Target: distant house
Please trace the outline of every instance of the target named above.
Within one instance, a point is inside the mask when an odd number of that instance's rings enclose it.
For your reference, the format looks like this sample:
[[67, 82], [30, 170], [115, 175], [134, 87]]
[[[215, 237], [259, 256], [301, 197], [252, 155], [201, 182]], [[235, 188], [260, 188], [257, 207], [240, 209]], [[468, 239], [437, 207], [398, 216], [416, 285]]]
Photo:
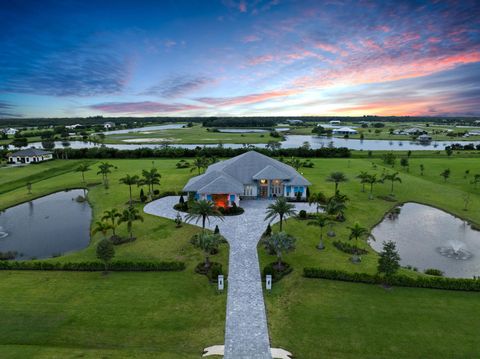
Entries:
[[335, 135], [351, 135], [359, 133], [356, 130], [349, 127], [343, 127], [339, 128], [333, 129], [332, 133]]
[[73, 125], [66, 125], [65, 128], [68, 129], [75, 129], [79, 127], [83, 127], [82, 126], [81, 124], [75, 124]]
[[341, 123], [341, 121], [339, 120], [333, 120], [329, 121], [329, 124], [332, 125], [340, 125]]
[[285, 121], [289, 124], [295, 125], [298, 124], [303, 124], [303, 121], [302, 120], [294, 119], [290, 119]]
[[424, 134], [428, 133], [424, 130], [425, 129], [419, 128], [414, 127], [414, 128], [405, 129], [403, 132], [407, 135], [415, 135]]
[[468, 134], [470, 136], [480, 136], [480, 130], [471, 130], [473, 131], [469, 131]]
[[15, 135], [18, 131], [17, 129], [13, 128], [6, 128], [1, 130], [4, 134], [9, 135]]
[[427, 143], [432, 141], [432, 137], [426, 134], [423, 134], [419, 136], [418, 135], [417, 140], [420, 142]]
[[115, 128], [115, 126], [116, 126], [114, 122], [105, 122], [103, 125], [106, 130], [110, 130], [109, 129]]
[[38, 149], [31, 148], [29, 149], [22, 150], [15, 152], [11, 153], [7, 155], [7, 159], [8, 163], [15, 164], [23, 164], [36, 163], [45, 161], [53, 159], [52, 153]]
[[214, 201], [218, 207], [229, 207], [234, 204], [239, 205], [241, 199], [247, 198], [271, 199], [277, 197], [286, 197], [292, 199], [306, 199], [307, 187], [312, 184], [298, 173], [294, 168], [279, 161], [254, 151], [250, 151], [233, 158], [210, 165], [204, 174], [192, 178], [183, 189], [183, 191], [193, 194], [196, 199], [204, 199]]

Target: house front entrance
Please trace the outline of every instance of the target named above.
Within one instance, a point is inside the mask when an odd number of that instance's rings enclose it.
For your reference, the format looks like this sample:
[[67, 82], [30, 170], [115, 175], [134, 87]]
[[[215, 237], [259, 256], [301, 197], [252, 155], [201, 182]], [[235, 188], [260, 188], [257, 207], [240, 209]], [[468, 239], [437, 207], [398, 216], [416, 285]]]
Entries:
[[213, 194], [212, 197], [212, 199], [216, 206], [221, 207], [227, 207], [228, 203], [228, 194]]
[[260, 197], [263, 198], [267, 198], [268, 196], [268, 187], [267, 185], [263, 186], [264, 185], [260, 186]]

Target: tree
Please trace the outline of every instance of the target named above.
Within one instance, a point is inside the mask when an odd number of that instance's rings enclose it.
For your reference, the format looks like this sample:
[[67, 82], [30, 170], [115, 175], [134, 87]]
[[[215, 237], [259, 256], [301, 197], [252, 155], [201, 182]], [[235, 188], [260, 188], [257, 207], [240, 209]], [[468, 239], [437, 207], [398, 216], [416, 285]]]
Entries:
[[141, 178], [142, 183], [148, 186], [149, 193], [150, 199], [154, 199], [153, 198], [154, 185], [159, 185], [161, 176], [156, 168], [153, 168], [149, 170], [143, 170], [142, 173], [142, 180]]
[[480, 183], [480, 174], [475, 174], [473, 180], [472, 179], [471, 184], [475, 185], [474, 186], [474, 188], [477, 188], [477, 184]]
[[129, 208], [124, 210], [120, 217], [118, 221], [118, 224], [126, 223], [128, 232], [129, 232], [130, 240], [133, 240], [133, 230], [132, 232], [134, 222], [139, 221], [143, 222], [143, 218], [139, 213], [139, 212], [135, 207], [131, 206]]
[[377, 180], [377, 175], [375, 174], [369, 174], [365, 180], [370, 186], [370, 188], [369, 199], [373, 200], [373, 186], [378, 183], [381, 182], [378, 178]]
[[198, 171], [198, 175], [200, 175], [203, 169], [207, 167], [207, 159], [204, 157], [197, 157], [193, 160], [192, 165], [191, 171], [192, 173], [195, 169]]
[[84, 184], [86, 183], [84, 174], [86, 174], [84, 173], [90, 170], [90, 169], [89, 165], [86, 163], [82, 163], [77, 167], [75, 171], [77, 172], [81, 172], [82, 177], [82, 181]]
[[384, 164], [392, 166], [392, 169], [395, 165], [396, 159], [396, 157], [392, 152], [388, 152], [390, 153], [387, 153], [382, 156]]
[[409, 162], [408, 158], [401, 158], [400, 164], [403, 168], [407, 170], [408, 173], [409, 170]]
[[347, 177], [341, 172], [333, 172], [327, 177], [327, 181], [330, 182], [334, 182], [335, 184], [335, 193], [339, 192], [338, 191], [338, 189], [339, 183], [348, 181]]
[[394, 172], [394, 173], [385, 174], [382, 179], [382, 181], [390, 181], [391, 183], [391, 193], [393, 196], [394, 190], [394, 183], [397, 182], [401, 183], [402, 181], [400, 177], [398, 176], [398, 172]]
[[108, 174], [112, 173], [111, 172], [110, 168], [114, 167], [114, 166], [107, 162], [103, 162], [98, 166], [99, 170], [97, 173], [97, 175], [101, 174], [102, 176], [102, 178], [105, 188], [108, 188]]
[[210, 233], [203, 231], [194, 237], [193, 244], [196, 247], [204, 251], [205, 255], [205, 259], [204, 266], [207, 270], [210, 266], [209, 256], [212, 252], [217, 249], [222, 242], [222, 239], [220, 235]]
[[55, 142], [51, 139], [45, 139], [41, 141], [42, 147], [42, 148], [48, 151], [50, 151], [54, 149], [55, 147]]
[[320, 228], [320, 238], [319, 242], [317, 246], [317, 249], [321, 250], [325, 248], [323, 241], [323, 233], [324, 227], [328, 225], [329, 221], [328, 217], [323, 214], [317, 214], [315, 220], [308, 222], [308, 225], [311, 225], [316, 226]]
[[420, 173], [422, 177], [424, 174], [424, 170], [425, 168], [423, 164], [420, 164]]
[[284, 254], [291, 251], [295, 250], [295, 245], [296, 239], [292, 236], [289, 235], [285, 232], [279, 232], [272, 235], [268, 237], [265, 237], [265, 241], [268, 242], [268, 246], [273, 250], [277, 257], [277, 262], [276, 269], [280, 271], [283, 269], [282, 259]]
[[447, 156], [450, 157], [453, 153], [453, 151], [450, 146], [447, 146], [445, 149]]
[[106, 239], [102, 239], [98, 244], [96, 250], [96, 257], [104, 262], [104, 269], [105, 273], [106, 273], [108, 269], [108, 265], [111, 260], [115, 255], [115, 252], [114, 247], [112, 242]]
[[445, 169], [444, 171], [440, 173], [440, 177], [441, 175], [444, 179], [444, 182], [446, 182], [448, 178], [449, 178], [451, 173], [450, 169]]
[[92, 235], [96, 235], [94, 234], [101, 232], [103, 235], [105, 240], [109, 230], [113, 228], [111, 226], [109, 223], [102, 221], [97, 221], [95, 224], [95, 225], [92, 230]]
[[270, 219], [270, 224], [278, 215], [280, 222], [280, 232], [282, 231], [284, 218], [288, 216], [292, 216], [296, 214], [295, 206], [287, 201], [284, 197], [278, 197], [275, 202], [270, 204], [267, 208], [265, 220]]
[[132, 187], [133, 185], [137, 185], [139, 181], [139, 176], [135, 175], [132, 176], [128, 174], [124, 177], [120, 178], [119, 182], [121, 183], [129, 186], [129, 196], [130, 200], [129, 201], [131, 207], [133, 204], [132, 191]]
[[221, 220], [225, 219], [222, 214], [215, 205], [215, 203], [211, 201], [205, 200], [199, 200], [193, 202], [189, 207], [189, 211], [185, 218], [187, 222], [188, 221], [195, 220], [195, 224], [202, 220], [202, 228], [205, 229], [205, 225], [211, 216], [215, 216]]
[[325, 212], [329, 215], [338, 219], [344, 219], [344, 213], [346, 209], [346, 205], [344, 200], [340, 197], [332, 196], [327, 202], [327, 203], [324, 207]]
[[287, 164], [291, 166], [297, 170], [297, 171], [302, 167], [303, 163], [300, 159], [292, 157], [291, 159], [287, 161]]
[[355, 239], [355, 243], [354, 248], [355, 252], [351, 259], [353, 263], [357, 263], [361, 261], [361, 259], [358, 254], [358, 239], [361, 238], [366, 237], [370, 234], [367, 228], [362, 227], [357, 223], [356, 223], [351, 227], [347, 227], [350, 231], [349, 240], [351, 240]]
[[468, 168], [466, 171], [465, 169], [464, 175], [464, 179], [467, 179], [468, 175], [469, 177], [470, 171]]
[[316, 192], [318, 193], [313, 193], [308, 197], [308, 201], [309, 205], [315, 204], [316, 206], [316, 211], [318, 214], [319, 209], [322, 205], [326, 203], [327, 199], [325, 195], [321, 192]]
[[396, 249], [396, 244], [392, 241], [383, 242], [383, 249], [379, 256], [377, 269], [379, 273], [383, 273], [387, 279], [396, 273], [400, 267], [399, 263], [401, 259]]
[[109, 221], [110, 223], [110, 227], [112, 231], [113, 236], [116, 236], [117, 219], [121, 217], [121, 215], [116, 208], [109, 210], [105, 210], [103, 215], [101, 219], [103, 221]]
[[360, 183], [362, 184], [362, 192], [365, 192], [365, 184], [367, 183], [366, 180], [368, 178], [369, 174], [365, 171], [361, 171], [359, 175], [356, 176], [356, 178], [360, 179]]

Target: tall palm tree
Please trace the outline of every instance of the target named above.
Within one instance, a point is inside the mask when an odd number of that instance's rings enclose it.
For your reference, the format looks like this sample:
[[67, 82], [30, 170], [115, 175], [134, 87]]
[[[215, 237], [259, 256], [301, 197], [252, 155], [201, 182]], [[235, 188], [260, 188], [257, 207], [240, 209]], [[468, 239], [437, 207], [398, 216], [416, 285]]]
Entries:
[[112, 173], [111, 172], [110, 168], [114, 167], [113, 165], [107, 162], [100, 162], [102, 163], [98, 166], [99, 170], [97, 173], [97, 175], [101, 174], [102, 175], [102, 179], [106, 188], [108, 187], [108, 174]]
[[356, 178], [360, 179], [360, 183], [362, 184], [362, 192], [365, 192], [365, 188], [366, 180], [369, 174], [365, 171], [361, 171], [359, 175], [356, 176]]
[[216, 250], [221, 243], [222, 243], [222, 239], [220, 235], [216, 234], [208, 233], [204, 231], [196, 235], [193, 242], [194, 246], [204, 251], [205, 255], [205, 261], [204, 266], [207, 270], [210, 266], [209, 257], [212, 251]]
[[128, 174], [124, 177], [120, 178], [119, 182], [121, 183], [129, 186], [129, 193], [130, 201], [130, 205], [131, 207], [133, 203], [132, 194], [132, 186], [138, 184], [139, 180], [139, 176], [135, 175], [131, 176]]
[[394, 192], [394, 182], [397, 182], [402, 183], [402, 181], [400, 177], [398, 176], [398, 172], [394, 172], [394, 173], [385, 174], [382, 179], [382, 181], [384, 181], [386, 180], [391, 182], [391, 194], [395, 193]]
[[378, 179], [376, 174], [369, 174], [365, 180], [370, 186], [370, 188], [369, 199], [373, 200], [373, 186], [381, 181]]
[[143, 222], [143, 218], [139, 213], [139, 212], [135, 207], [131, 206], [129, 208], [124, 210], [120, 217], [118, 221], [118, 224], [125, 223], [127, 224], [127, 228], [130, 236], [130, 240], [134, 239], [133, 238], [133, 231], [132, 233], [133, 224], [135, 221], [139, 221]]
[[335, 184], [335, 193], [339, 192], [338, 191], [338, 189], [339, 183], [348, 181], [348, 179], [343, 172], [333, 172], [327, 177], [327, 181], [330, 182], [334, 182]]
[[335, 195], [329, 199], [327, 203], [324, 207], [325, 212], [329, 215], [338, 219], [340, 219], [344, 218], [344, 214], [346, 209], [346, 205], [344, 201], [339, 198], [338, 199]]
[[185, 216], [186, 221], [195, 220], [195, 224], [202, 220], [202, 228], [205, 229], [205, 225], [211, 216], [217, 217], [221, 220], [225, 219], [222, 214], [215, 205], [214, 202], [206, 200], [199, 200], [195, 201], [189, 205], [189, 213]]
[[282, 261], [283, 254], [295, 250], [295, 245], [296, 239], [292, 236], [289, 235], [285, 232], [280, 232], [275, 234], [265, 239], [268, 243], [269, 248], [272, 248], [275, 253], [277, 257], [277, 269], [282, 271], [283, 267]]
[[111, 226], [113, 236], [116, 236], [117, 219], [121, 217], [121, 215], [118, 210], [114, 208], [114, 209], [109, 210], [105, 210], [103, 215], [101, 219], [103, 221], [110, 221], [110, 228]]
[[303, 162], [300, 159], [292, 157], [291, 159], [287, 161], [287, 164], [293, 167], [297, 171], [303, 166]]
[[280, 220], [280, 232], [282, 231], [283, 225], [283, 219], [288, 216], [292, 216], [296, 214], [295, 206], [287, 201], [284, 197], [278, 197], [275, 202], [270, 204], [267, 208], [265, 220], [270, 219], [270, 223], [278, 216]]
[[149, 190], [149, 194], [151, 199], [153, 198], [154, 185], [159, 185], [160, 181], [161, 175], [156, 168], [153, 168], [149, 170], [143, 170], [142, 173], [142, 177], [143, 183], [147, 185]]
[[323, 192], [316, 192], [318, 193], [313, 193], [309, 195], [308, 201], [309, 205], [315, 204], [316, 206], [316, 212], [318, 213], [320, 207], [327, 202], [327, 199]]
[[361, 261], [361, 259], [358, 254], [358, 239], [361, 238], [367, 237], [369, 234], [369, 230], [366, 228], [360, 226], [358, 222], [357, 222], [351, 227], [346, 227], [351, 230], [350, 231], [349, 240], [355, 239], [355, 253], [352, 258], [351, 257], [352, 262], [357, 263]]
[[92, 230], [92, 235], [96, 235], [94, 234], [101, 232], [103, 235], [105, 240], [109, 230], [113, 228], [111, 226], [109, 223], [102, 221], [97, 221], [95, 224], [95, 225]]
[[82, 181], [84, 184], [86, 183], [84, 173], [90, 170], [90, 165], [89, 167], [88, 163], [82, 163], [76, 168], [76, 172], [81, 172], [82, 177]]
[[195, 169], [198, 170], [198, 175], [200, 175], [202, 170], [206, 167], [207, 167], [207, 159], [204, 157], [196, 157], [192, 162], [192, 166], [191, 171], [192, 173]]
[[318, 214], [315, 219], [307, 223], [310, 225], [316, 226], [320, 228], [320, 240], [317, 246], [317, 249], [322, 250], [325, 248], [323, 241], [323, 229], [329, 224], [329, 220], [328, 217], [322, 214]]

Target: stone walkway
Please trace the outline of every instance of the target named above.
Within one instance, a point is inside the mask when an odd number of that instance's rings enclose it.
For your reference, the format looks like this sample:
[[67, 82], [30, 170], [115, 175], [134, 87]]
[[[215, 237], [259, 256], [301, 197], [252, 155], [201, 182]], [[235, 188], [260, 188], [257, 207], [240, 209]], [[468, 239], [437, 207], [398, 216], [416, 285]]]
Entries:
[[[227, 304], [224, 359], [271, 359], [269, 338], [257, 251], [257, 245], [261, 235], [265, 230], [268, 223], [264, 221], [266, 208], [273, 201], [263, 200], [240, 201], [245, 211], [244, 215], [225, 217], [223, 221], [212, 217], [206, 227], [213, 230], [217, 224], [221, 233], [227, 240], [230, 246], [229, 263]], [[146, 205], [144, 211], [149, 214], [174, 219], [177, 213], [173, 208], [179, 197], [173, 196], [160, 199]], [[297, 212], [302, 209], [310, 210], [309, 205], [305, 203], [296, 203]], [[288, 229], [288, 222], [285, 227]]]

